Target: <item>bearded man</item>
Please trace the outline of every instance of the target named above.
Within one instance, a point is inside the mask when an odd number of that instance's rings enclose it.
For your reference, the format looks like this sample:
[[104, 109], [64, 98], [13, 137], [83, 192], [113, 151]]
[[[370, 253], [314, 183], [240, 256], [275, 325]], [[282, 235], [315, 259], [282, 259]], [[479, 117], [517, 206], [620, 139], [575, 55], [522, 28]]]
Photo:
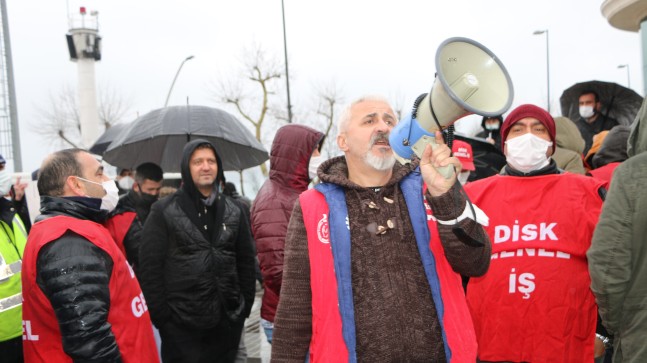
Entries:
[[[272, 356], [272, 362], [303, 362], [308, 354], [311, 362], [348, 361], [386, 362], [403, 361], [476, 361], [476, 342], [473, 327], [462, 290], [460, 274], [479, 276], [487, 271], [491, 246], [483, 228], [470, 217], [464, 218], [467, 202], [459, 192], [456, 174], [445, 180], [434, 167], [453, 165], [459, 173], [462, 165], [451, 153], [438, 132], [435, 140], [441, 145], [433, 151], [427, 147], [421, 160], [405, 165], [396, 164], [394, 154], [389, 144], [389, 133], [398, 121], [389, 103], [381, 97], [368, 96], [351, 103], [339, 118], [337, 142], [344, 155], [324, 162], [318, 169], [319, 185], [301, 194], [296, 202], [288, 227], [282, 290], [276, 316]], [[454, 228], [462, 228], [476, 243], [466, 244], [453, 233]]]

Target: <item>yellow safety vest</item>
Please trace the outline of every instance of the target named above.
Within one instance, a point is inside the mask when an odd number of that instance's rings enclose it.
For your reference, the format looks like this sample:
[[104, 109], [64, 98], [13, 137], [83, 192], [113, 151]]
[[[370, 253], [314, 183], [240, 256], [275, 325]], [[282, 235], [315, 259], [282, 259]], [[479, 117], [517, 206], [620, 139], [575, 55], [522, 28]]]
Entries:
[[17, 214], [13, 217], [12, 226], [7, 225], [4, 221], [0, 221], [0, 341], [5, 341], [22, 335], [22, 304], [21, 281], [22, 258], [27, 239], [27, 233], [24, 225]]

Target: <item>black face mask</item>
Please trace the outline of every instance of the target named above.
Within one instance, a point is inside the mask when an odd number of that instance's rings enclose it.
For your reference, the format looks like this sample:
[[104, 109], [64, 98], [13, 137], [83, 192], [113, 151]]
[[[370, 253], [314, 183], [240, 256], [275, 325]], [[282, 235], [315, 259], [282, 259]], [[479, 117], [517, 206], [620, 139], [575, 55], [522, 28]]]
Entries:
[[158, 200], [158, 196], [145, 193], [141, 193], [140, 196], [141, 202], [147, 205], [151, 205]]
[[158, 196], [142, 192], [140, 188], [137, 188], [140, 190], [136, 194], [138, 198], [138, 203], [137, 204], [141, 207], [148, 209], [150, 208], [152, 204], [158, 200]]

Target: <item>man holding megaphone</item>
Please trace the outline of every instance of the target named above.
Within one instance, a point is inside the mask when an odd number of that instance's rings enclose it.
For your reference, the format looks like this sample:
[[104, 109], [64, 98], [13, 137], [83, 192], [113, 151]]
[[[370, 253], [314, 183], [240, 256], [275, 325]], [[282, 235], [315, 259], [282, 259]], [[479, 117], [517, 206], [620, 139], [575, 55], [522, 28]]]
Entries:
[[[317, 169], [321, 184], [301, 194], [295, 205], [286, 237], [283, 285], [276, 316], [272, 356], [272, 362], [303, 362], [307, 355], [311, 362], [419, 362], [424, 361], [475, 362], [477, 345], [472, 323], [463, 293], [460, 275], [479, 276], [488, 270], [491, 248], [489, 240], [483, 229], [467, 210], [466, 200], [460, 192], [455, 172], [445, 178], [436, 168], [448, 167], [460, 173], [461, 163], [444, 143], [440, 132], [434, 135], [437, 146], [424, 148], [420, 159], [415, 158], [408, 164], [397, 164], [389, 140], [389, 134], [398, 121], [389, 103], [380, 97], [364, 97], [350, 104], [339, 119], [337, 142], [344, 155], [325, 162]], [[453, 231], [458, 228], [464, 232], [460, 240]]]

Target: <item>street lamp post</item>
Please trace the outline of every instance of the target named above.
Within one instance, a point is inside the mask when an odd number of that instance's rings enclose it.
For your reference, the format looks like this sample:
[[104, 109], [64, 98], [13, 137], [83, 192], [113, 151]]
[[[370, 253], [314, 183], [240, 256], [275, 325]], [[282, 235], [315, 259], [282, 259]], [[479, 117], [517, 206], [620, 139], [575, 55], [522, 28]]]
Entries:
[[547, 84], [547, 110], [550, 114], [550, 81], [549, 58], [549, 31], [550, 30], [547, 29], [543, 30], [537, 30], [532, 33], [535, 35], [540, 35], [545, 33], [546, 37], [546, 66], [547, 72], [546, 70]]
[[617, 68], [621, 69], [622, 68], [626, 68], [627, 72], [627, 88], [631, 88], [630, 85], [630, 73], [629, 64], [622, 64], [617, 66]]
[[284, 47], [285, 68], [286, 78], [287, 97], [288, 119], [288, 123], [292, 123], [292, 111], [291, 106], [290, 93], [288, 63], [287, 45], [286, 34], [285, 17], [284, 8], [284, 4], [283, 0], [281, 0], [282, 10], [283, 29]]
[[192, 55], [185, 58], [180, 65], [176, 73], [171, 85], [165, 102], [164, 107], [167, 107], [171, 93], [173, 89], [174, 85], [183, 66], [185, 62], [194, 58], [194, 56]]

